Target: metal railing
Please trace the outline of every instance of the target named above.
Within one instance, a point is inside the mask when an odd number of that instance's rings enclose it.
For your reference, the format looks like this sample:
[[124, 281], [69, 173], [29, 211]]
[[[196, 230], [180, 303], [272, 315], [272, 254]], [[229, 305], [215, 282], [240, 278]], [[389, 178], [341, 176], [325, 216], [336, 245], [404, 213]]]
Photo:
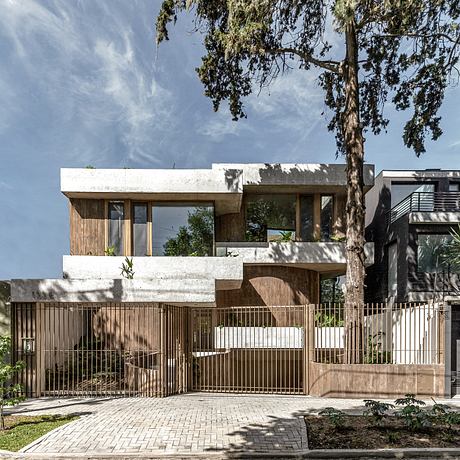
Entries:
[[389, 211], [389, 217], [390, 223], [394, 222], [403, 216], [410, 212], [456, 212], [460, 211], [460, 192], [414, 192], [408, 196], [395, 206]]

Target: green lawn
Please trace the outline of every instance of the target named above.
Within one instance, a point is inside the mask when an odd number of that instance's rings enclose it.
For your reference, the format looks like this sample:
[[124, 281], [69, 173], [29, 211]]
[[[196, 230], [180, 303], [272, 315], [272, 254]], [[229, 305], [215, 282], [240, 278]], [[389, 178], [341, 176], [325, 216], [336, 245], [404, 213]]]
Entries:
[[44, 415], [40, 416], [10, 416], [5, 417], [5, 430], [0, 432], [0, 449], [12, 451], [17, 451], [40, 437], [50, 431], [69, 422], [77, 419], [77, 416]]

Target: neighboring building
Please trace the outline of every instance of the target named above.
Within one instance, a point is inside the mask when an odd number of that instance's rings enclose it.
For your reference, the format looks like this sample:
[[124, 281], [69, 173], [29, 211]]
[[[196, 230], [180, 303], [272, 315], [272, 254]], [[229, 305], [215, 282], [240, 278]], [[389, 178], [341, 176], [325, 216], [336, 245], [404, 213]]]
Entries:
[[375, 260], [373, 265], [367, 268], [366, 285], [366, 301], [371, 302], [385, 302], [391, 304], [398, 302], [437, 302], [443, 306], [439, 343], [443, 343], [445, 347], [446, 394], [460, 394], [460, 275], [458, 268], [450, 266], [447, 256], [449, 244], [452, 240], [451, 230], [458, 227], [460, 220], [460, 170], [387, 171], [383, 170], [375, 179], [375, 185], [366, 196], [366, 239], [375, 243]]
[[373, 266], [367, 268], [366, 287], [367, 302], [413, 302], [444, 299], [448, 296], [460, 296], [460, 284], [459, 275], [446, 261], [446, 249], [452, 238], [449, 232], [460, 224], [460, 171], [448, 170], [392, 171], [383, 170], [375, 179], [375, 185], [366, 196], [366, 239], [375, 243], [375, 261]]

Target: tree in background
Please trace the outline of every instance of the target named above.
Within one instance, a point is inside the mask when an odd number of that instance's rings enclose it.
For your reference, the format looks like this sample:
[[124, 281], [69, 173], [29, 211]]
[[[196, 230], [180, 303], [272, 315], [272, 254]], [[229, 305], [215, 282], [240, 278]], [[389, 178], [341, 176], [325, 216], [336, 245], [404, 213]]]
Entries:
[[347, 222], [346, 241], [347, 262], [346, 285], [346, 363], [356, 363], [362, 360], [362, 333], [364, 305], [364, 216], [365, 212], [363, 186], [364, 132], [378, 134], [387, 127], [389, 121], [384, 114], [384, 106], [388, 100], [399, 110], [411, 109], [411, 115], [404, 128], [403, 137], [405, 145], [413, 149], [417, 156], [424, 152], [426, 135], [435, 140], [441, 135], [439, 111], [447, 87], [452, 79], [457, 80], [460, 36], [458, 24], [460, 4], [457, 0], [178, 0], [164, 0], [156, 22], [157, 43], [168, 39], [168, 25], [176, 20], [180, 12], [188, 10], [195, 16], [196, 31], [201, 33], [206, 51], [197, 73], [205, 88], [205, 95], [212, 99], [214, 110], [218, 110], [222, 101], [227, 100], [234, 120], [246, 117], [242, 99], [254, 91], [267, 86], [280, 75], [295, 68], [301, 71], [319, 70], [318, 84], [324, 91], [324, 100], [331, 113], [328, 129], [335, 132], [338, 151], [346, 155], [347, 171]]
[[169, 256], [187, 256], [191, 255], [198, 256], [212, 256], [214, 237], [214, 218], [212, 209], [204, 208], [197, 208], [194, 212], [189, 212], [188, 217], [188, 225], [179, 227], [176, 237], [168, 239], [164, 245], [164, 255]]
[[0, 409], [1, 429], [5, 430], [4, 415], [4, 410], [5, 406], [13, 406], [26, 399], [25, 398], [22, 393], [23, 389], [21, 385], [13, 383], [14, 377], [25, 368], [25, 363], [22, 361], [18, 361], [14, 364], [10, 364], [11, 342], [11, 338], [8, 336], [0, 336]]

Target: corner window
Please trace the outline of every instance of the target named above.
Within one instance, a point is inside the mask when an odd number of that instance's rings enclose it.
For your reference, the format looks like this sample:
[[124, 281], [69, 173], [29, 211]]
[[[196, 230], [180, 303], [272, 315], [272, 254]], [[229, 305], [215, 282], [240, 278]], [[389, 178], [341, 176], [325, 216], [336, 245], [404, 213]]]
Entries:
[[109, 202], [108, 207], [108, 244], [109, 248], [112, 248], [115, 255], [119, 256], [124, 254], [124, 206], [123, 202]]
[[321, 195], [321, 211], [320, 215], [321, 241], [330, 241], [332, 236], [333, 230], [333, 195]]
[[144, 256], [148, 255], [148, 234], [147, 230], [148, 224], [147, 207], [147, 203], [134, 203], [132, 207], [132, 247], [134, 256]]
[[210, 204], [168, 203], [152, 205], [152, 256], [212, 256], [214, 245], [214, 207]]
[[448, 264], [446, 259], [449, 251], [449, 246], [453, 239], [451, 235], [433, 234], [419, 234], [418, 237], [417, 256], [418, 270], [419, 272], [432, 273], [447, 271], [448, 269]]
[[292, 194], [262, 194], [260, 195], [249, 195], [246, 202], [246, 241], [262, 242], [275, 241], [293, 240], [295, 236], [296, 220], [296, 195]]
[[[391, 187], [391, 208], [395, 207], [398, 204], [406, 198], [413, 193], [421, 193], [420, 197], [424, 203], [424, 206], [428, 208], [427, 211], [431, 210], [432, 204], [429, 200], [431, 193], [435, 191], [435, 183], [419, 183], [415, 182], [411, 183], [396, 183], [392, 182]], [[424, 208], [419, 210], [425, 210]]]

